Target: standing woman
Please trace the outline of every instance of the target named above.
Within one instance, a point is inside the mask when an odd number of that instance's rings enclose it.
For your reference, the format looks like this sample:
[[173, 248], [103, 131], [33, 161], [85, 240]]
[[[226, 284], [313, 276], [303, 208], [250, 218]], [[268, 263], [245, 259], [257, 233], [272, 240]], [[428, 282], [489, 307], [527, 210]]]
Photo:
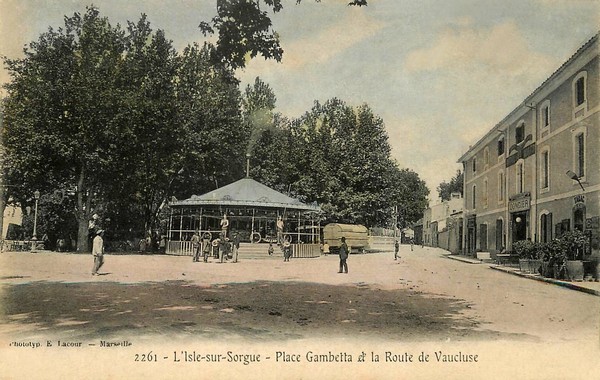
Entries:
[[341, 237], [341, 245], [339, 251], [340, 261], [339, 272], [337, 273], [348, 273], [347, 259], [349, 254], [349, 250], [345, 237]]
[[103, 255], [104, 253], [104, 241], [103, 243], [104, 230], [101, 229], [97, 231], [96, 235], [93, 240], [92, 254], [94, 258], [94, 265], [92, 275], [98, 275], [98, 271], [104, 263]]

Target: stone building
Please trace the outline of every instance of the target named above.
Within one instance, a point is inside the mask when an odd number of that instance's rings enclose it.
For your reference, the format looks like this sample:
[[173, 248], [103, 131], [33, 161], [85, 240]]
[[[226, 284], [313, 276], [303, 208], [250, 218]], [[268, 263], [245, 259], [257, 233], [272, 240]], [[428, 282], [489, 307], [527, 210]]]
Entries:
[[422, 239], [424, 245], [446, 249], [453, 253], [459, 253], [462, 248], [461, 234], [462, 226], [462, 215], [463, 201], [460, 193], [451, 193], [451, 200], [443, 201], [439, 201], [425, 210], [422, 225]]
[[588, 256], [599, 257], [600, 194], [599, 57], [598, 34], [588, 41], [521, 103], [466, 151], [457, 162], [464, 164], [464, 186], [463, 245], [465, 253], [473, 255], [478, 251], [497, 253], [503, 249], [510, 251], [514, 242], [528, 239], [543, 243], [559, 236], [565, 231], [578, 229], [589, 235], [592, 241]]

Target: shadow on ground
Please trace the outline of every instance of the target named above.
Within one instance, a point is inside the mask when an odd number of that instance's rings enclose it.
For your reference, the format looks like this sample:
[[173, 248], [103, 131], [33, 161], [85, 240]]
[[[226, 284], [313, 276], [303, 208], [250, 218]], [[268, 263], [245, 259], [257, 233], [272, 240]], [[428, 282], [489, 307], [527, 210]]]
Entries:
[[364, 284], [340, 286], [310, 283], [270, 282], [236, 283], [204, 287], [181, 281], [168, 281], [136, 284], [106, 283], [65, 283], [43, 282], [4, 286], [0, 303], [0, 332], [14, 339], [38, 336], [85, 339], [142, 336], [195, 336], [209, 338], [239, 337], [257, 340], [280, 340], [326, 336], [380, 337], [404, 341], [524, 339], [528, 336], [503, 333], [485, 329], [481, 322], [466, 316], [469, 305], [463, 301], [428, 295], [408, 289], [396, 290], [374, 289]]

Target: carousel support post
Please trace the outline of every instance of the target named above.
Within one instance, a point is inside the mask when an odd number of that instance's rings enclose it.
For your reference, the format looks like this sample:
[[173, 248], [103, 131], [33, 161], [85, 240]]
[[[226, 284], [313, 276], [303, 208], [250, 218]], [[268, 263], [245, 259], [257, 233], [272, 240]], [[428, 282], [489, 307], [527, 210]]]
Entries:
[[182, 231], [183, 227], [183, 217], [184, 211], [183, 207], [180, 211], [180, 218], [179, 235], [179, 241], [183, 241]]
[[252, 211], [251, 228], [251, 232], [250, 239], [252, 243], [252, 235], [255, 231], [254, 232], [255, 218], [255, 210], [253, 207]]
[[203, 208], [200, 209], [199, 224], [199, 228], [198, 228], [200, 232], [201, 237], [202, 235], [202, 220], [203, 212]]
[[167, 254], [168, 252], [169, 254], [170, 250], [169, 248], [172, 236], [171, 235], [172, 231], [173, 213], [173, 209], [171, 206], [170, 211], [170, 216], [169, 221], [167, 239], [166, 246], [165, 248]]

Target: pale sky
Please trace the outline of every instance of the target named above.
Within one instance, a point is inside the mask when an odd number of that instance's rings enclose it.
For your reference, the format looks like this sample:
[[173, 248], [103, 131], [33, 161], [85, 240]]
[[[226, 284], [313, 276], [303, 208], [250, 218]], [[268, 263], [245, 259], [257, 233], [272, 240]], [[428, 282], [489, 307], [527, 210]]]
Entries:
[[[278, 111], [289, 117], [297, 117], [311, 108], [315, 100], [322, 102], [335, 96], [354, 106], [366, 103], [385, 121], [393, 154], [401, 166], [415, 170], [431, 190], [430, 199], [437, 198], [436, 186], [442, 181], [450, 179], [459, 167], [456, 161], [464, 152], [515, 107], [590, 38], [600, 30], [600, 0], [370, 0], [367, 7], [347, 7], [348, 0], [324, 0], [320, 3], [304, 0], [301, 5], [295, 5], [295, 0], [284, 0], [284, 10], [272, 17], [285, 52], [282, 63], [257, 58], [250, 62], [245, 70], [238, 72], [242, 89], [258, 75], [275, 90]], [[97, 0], [92, 3], [115, 24], [138, 20], [141, 13], [146, 13], [154, 29], [163, 29], [179, 51], [189, 43], [205, 40], [197, 25], [202, 21], [209, 21], [216, 11], [216, 0]], [[34, 40], [50, 26], [63, 26], [63, 16], [83, 11], [92, 2], [80, 0], [0, 0], [0, 55], [18, 58], [24, 45]], [[0, 82], [7, 81], [6, 71], [1, 69]]]

